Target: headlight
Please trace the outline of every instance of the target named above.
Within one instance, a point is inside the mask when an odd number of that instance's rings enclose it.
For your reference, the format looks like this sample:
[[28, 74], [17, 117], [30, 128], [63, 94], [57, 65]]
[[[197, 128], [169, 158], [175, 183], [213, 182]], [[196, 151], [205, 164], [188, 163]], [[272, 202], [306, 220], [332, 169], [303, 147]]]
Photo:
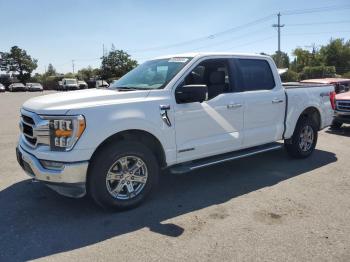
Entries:
[[59, 151], [67, 151], [71, 150], [80, 137], [84, 131], [86, 126], [85, 119], [81, 114], [77, 116], [66, 116], [58, 117], [54, 116], [46, 117], [47, 120], [49, 120], [50, 140], [50, 146], [52, 150]]

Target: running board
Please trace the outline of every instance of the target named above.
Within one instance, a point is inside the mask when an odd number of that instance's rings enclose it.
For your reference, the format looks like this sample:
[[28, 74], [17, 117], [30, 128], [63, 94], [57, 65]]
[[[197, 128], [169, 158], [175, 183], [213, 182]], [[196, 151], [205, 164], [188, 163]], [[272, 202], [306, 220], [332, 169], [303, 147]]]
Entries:
[[246, 149], [223, 154], [215, 156], [187, 162], [169, 167], [170, 172], [174, 174], [180, 174], [189, 172], [198, 169], [217, 164], [233, 160], [242, 158], [247, 157], [261, 153], [276, 150], [282, 148], [283, 144], [275, 142], [267, 144]]

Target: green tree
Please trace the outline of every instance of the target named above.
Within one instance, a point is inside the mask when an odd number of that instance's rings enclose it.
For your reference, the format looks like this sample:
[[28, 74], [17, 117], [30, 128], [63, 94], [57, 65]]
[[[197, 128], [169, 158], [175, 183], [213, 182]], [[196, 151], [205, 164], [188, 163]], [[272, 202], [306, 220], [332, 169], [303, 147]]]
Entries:
[[95, 79], [99, 78], [100, 74], [100, 69], [97, 68], [93, 69], [90, 65], [89, 67], [80, 69], [77, 74], [79, 79], [81, 79], [85, 81], [89, 81], [91, 79]]
[[283, 52], [276, 51], [275, 54], [271, 55], [276, 64], [279, 68], [289, 68], [290, 61], [289, 57], [287, 53]]
[[48, 68], [46, 74], [48, 76], [55, 76], [57, 74], [56, 70], [51, 63], [49, 63]]
[[101, 71], [101, 75], [103, 79], [118, 78], [122, 76], [137, 66], [137, 61], [132, 59], [128, 53], [122, 50], [115, 50], [114, 46], [111, 47], [113, 48], [109, 52], [107, 56], [102, 57]]
[[348, 71], [350, 71], [350, 40], [349, 40], [345, 42], [344, 39], [331, 39], [328, 45], [324, 46], [320, 49], [320, 53], [323, 58], [324, 61], [327, 66], [334, 66], [336, 69], [336, 73], [338, 74], [342, 74]]
[[297, 48], [293, 51], [293, 56], [294, 54], [295, 58], [291, 64], [291, 68], [292, 70], [297, 72], [301, 72], [305, 66], [309, 66], [312, 58], [312, 54], [307, 50], [301, 48]]
[[25, 50], [20, 48], [17, 46], [13, 46], [10, 51], [9, 53], [3, 53], [2, 58], [3, 62], [2, 63], [2, 69], [4, 69], [8, 72], [13, 72], [18, 75], [17, 76], [20, 81], [24, 82], [29, 79], [31, 74], [37, 67], [37, 60], [32, 58]]

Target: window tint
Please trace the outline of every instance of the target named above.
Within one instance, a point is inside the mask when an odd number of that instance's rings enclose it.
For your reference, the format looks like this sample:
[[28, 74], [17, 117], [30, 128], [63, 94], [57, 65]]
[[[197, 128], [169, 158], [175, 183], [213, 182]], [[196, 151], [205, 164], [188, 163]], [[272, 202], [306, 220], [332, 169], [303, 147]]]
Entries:
[[199, 84], [203, 84], [207, 85], [208, 89], [208, 99], [211, 99], [223, 93], [231, 92], [229, 77], [228, 72], [229, 72], [227, 59], [211, 59], [202, 62], [191, 71], [186, 77], [184, 81], [184, 85]]
[[262, 90], [269, 90], [275, 88], [275, 83], [273, 75], [270, 66], [268, 62], [264, 60], [254, 59], [238, 59], [237, 61], [239, 69], [241, 76], [240, 78], [242, 82], [241, 85], [243, 91]]

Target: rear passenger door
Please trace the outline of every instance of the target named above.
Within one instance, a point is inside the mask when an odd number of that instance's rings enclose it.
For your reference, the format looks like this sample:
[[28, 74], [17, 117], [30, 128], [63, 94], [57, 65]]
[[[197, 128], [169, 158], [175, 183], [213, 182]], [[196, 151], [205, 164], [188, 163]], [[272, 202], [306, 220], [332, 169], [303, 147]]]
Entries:
[[282, 138], [284, 127], [284, 120], [286, 101], [284, 90], [275, 79], [278, 75], [274, 76], [269, 62], [263, 58], [255, 58], [253, 59], [244, 58], [240, 59], [235, 59], [235, 62], [238, 73], [238, 84], [240, 89], [243, 93], [243, 98], [245, 102], [244, 117], [244, 128], [243, 147], [250, 147], [276, 141]]

